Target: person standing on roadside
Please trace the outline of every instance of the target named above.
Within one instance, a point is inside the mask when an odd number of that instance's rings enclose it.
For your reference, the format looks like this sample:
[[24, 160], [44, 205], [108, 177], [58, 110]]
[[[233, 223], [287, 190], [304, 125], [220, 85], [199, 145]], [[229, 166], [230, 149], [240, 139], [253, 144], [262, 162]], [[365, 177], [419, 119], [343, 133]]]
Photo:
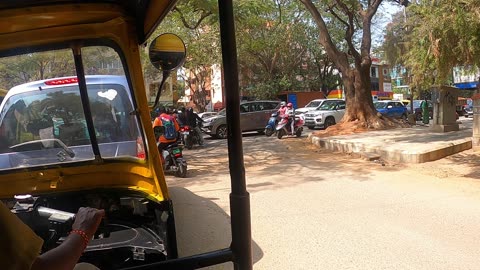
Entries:
[[424, 100], [421, 105], [422, 113], [422, 120], [425, 125], [429, 124], [430, 117], [429, 112], [427, 99], [425, 96]]

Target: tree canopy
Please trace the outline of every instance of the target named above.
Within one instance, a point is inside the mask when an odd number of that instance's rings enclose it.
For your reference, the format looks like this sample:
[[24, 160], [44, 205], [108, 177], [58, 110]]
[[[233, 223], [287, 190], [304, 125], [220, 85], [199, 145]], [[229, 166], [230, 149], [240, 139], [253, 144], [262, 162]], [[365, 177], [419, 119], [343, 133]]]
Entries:
[[[240, 89], [247, 95], [252, 95], [258, 98], [274, 98], [278, 92], [286, 90], [301, 91], [318, 91], [336, 88], [342, 81], [332, 62], [323, 49], [319, 47], [317, 41], [319, 37], [314, 25], [306, 12], [297, 0], [271, 0], [267, 1], [253, 0], [235, 1], [234, 13], [237, 32], [237, 45], [240, 79]], [[177, 33], [186, 43], [188, 57], [184, 67], [188, 70], [185, 77], [186, 86], [190, 88], [195, 104], [202, 109], [205, 95], [206, 78], [211, 76], [211, 67], [215, 64], [221, 64], [217, 1], [180, 1], [175, 10], [159, 27], [158, 32], [170, 32]], [[145, 74], [150, 74], [147, 67]]]
[[480, 0], [433, 0], [431, 1], [419, 1], [415, 4], [410, 5], [407, 10], [407, 27], [413, 30], [406, 36], [407, 44], [407, 50], [404, 57], [404, 63], [413, 76], [413, 84], [423, 86], [430, 86], [434, 84], [444, 84], [448, 82], [453, 66], [480, 66]]

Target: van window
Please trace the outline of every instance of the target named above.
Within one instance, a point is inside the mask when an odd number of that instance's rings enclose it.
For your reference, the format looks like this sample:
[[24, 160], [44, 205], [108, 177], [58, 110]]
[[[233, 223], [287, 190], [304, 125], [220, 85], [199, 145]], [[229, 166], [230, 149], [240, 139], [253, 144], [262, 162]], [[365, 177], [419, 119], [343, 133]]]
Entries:
[[272, 102], [263, 102], [262, 105], [263, 105], [263, 109], [261, 110], [273, 110], [277, 107], [278, 103]]
[[[0, 170], [23, 166], [42, 165], [73, 161], [90, 160], [94, 157], [76, 76], [72, 50], [66, 49], [43, 52], [30, 52], [24, 55], [13, 56], [1, 59], [0, 68], [5, 68], [0, 74], [0, 88], [10, 89], [0, 107], [0, 155], [5, 154], [6, 158], [0, 156], [0, 160], [8, 160], [8, 162], [0, 162]], [[102, 158], [128, 156], [145, 158], [137, 153], [140, 134], [137, 116], [133, 112], [133, 99], [126, 79], [120, 56], [112, 48], [99, 46], [82, 48], [82, 58], [86, 74], [87, 88], [94, 129]], [[74, 157], [68, 158], [62, 150], [74, 152]]]
[[243, 113], [250, 112], [250, 104], [246, 103], [248, 104], [241, 104], [240, 107], [240, 112]]

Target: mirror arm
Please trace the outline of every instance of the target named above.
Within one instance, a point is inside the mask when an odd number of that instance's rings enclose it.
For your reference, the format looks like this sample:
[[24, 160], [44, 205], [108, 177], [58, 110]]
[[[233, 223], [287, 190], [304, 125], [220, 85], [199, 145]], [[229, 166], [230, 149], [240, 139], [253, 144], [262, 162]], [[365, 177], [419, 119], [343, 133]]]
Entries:
[[163, 71], [162, 80], [158, 89], [157, 92], [156, 98], [153, 107], [154, 108], [158, 105], [159, 99], [162, 91], [163, 85], [164, 85], [166, 80], [169, 76], [170, 75], [170, 71], [165, 70]]

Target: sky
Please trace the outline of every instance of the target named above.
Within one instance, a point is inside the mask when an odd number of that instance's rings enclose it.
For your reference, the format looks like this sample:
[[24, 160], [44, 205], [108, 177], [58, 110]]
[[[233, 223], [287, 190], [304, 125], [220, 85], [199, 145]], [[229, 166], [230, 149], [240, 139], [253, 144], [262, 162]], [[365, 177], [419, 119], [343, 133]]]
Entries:
[[403, 10], [403, 7], [397, 4], [394, 4], [388, 1], [383, 1], [383, 4], [379, 8], [376, 15], [375, 15], [374, 19], [377, 23], [372, 26], [372, 30], [373, 34], [372, 39], [372, 44], [374, 47], [378, 46], [382, 43], [383, 39], [384, 31], [386, 27], [392, 20], [392, 15], [398, 12]]

